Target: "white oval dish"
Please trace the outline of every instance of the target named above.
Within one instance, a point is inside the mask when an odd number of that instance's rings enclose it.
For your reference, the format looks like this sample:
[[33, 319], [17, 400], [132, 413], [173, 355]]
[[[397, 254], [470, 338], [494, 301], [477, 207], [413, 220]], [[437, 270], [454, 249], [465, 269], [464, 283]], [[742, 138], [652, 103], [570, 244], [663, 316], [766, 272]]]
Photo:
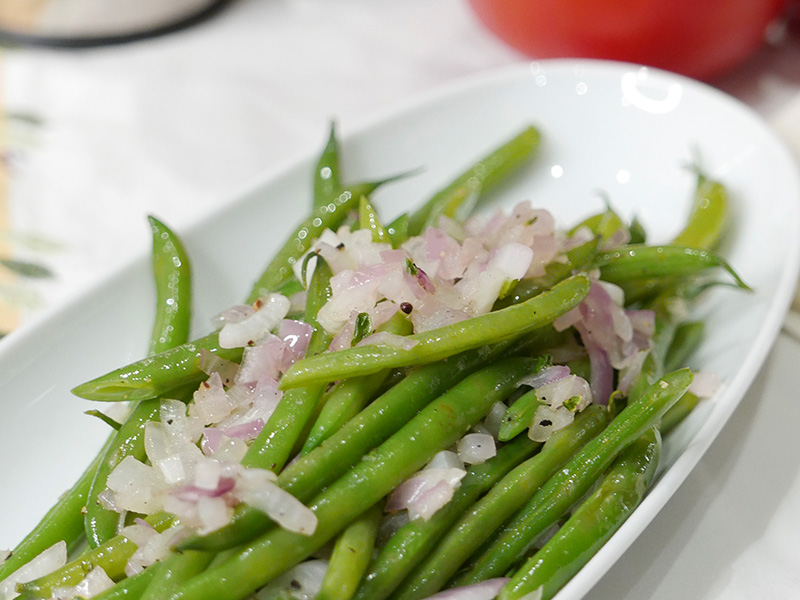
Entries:
[[[654, 241], [664, 241], [679, 230], [687, 215], [695, 179], [685, 167], [699, 153], [705, 170], [730, 188], [734, 210], [733, 228], [722, 252], [755, 293], [749, 294], [723, 287], [710, 292], [696, 311], [707, 323], [707, 337], [692, 361], [694, 366], [715, 371], [726, 383], [713, 399], [703, 404], [666, 440], [663, 471], [650, 494], [619, 532], [559, 594], [559, 600], [581, 598], [650, 522], [694, 467], [746, 392], [773, 344], [794, 291], [800, 258], [800, 184], [794, 160], [766, 125], [742, 104], [703, 84], [659, 71], [617, 63], [555, 60], [530, 63], [454, 85], [386, 114], [343, 136], [343, 170], [347, 181], [370, 179], [420, 166], [426, 169], [419, 175], [379, 191], [373, 199], [387, 219], [420, 201], [475, 159], [529, 122], [538, 126], [544, 138], [537, 164], [502, 189], [499, 200], [507, 206], [525, 198], [553, 212], [562, 227], [603, 208], [605, 194], [624, 216], [638, 215]], [[0, 547], [16, 544], [89, 462], [104, 440], [106, 426], [81, 412], [98, 406], [70, 395], [72, 386], [144, 355], [152, 319], [153, 292], [148, 257], [142, 257], [84, 296], [0, 342], [0, 413], [4, 492], [0, 498]], [[304, 161], [274, 173], [190, 231], [180, 232], [192, 257], [196, 278], [196, 333], [206, 332], [210, 316], [245, 297], [251, 282], [288, 229], [302, 217], [309, 203], [311, 167], [317, 148]]]

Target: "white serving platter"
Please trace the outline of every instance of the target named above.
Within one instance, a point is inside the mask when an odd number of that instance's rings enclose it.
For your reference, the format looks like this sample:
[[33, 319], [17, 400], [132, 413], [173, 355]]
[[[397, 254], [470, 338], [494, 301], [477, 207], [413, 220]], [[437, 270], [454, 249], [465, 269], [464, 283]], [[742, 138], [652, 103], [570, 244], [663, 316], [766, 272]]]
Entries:
[[[354, 130], [342, 123], [343, 172], [347, 181], [370, 179], [422, 166], [423, 173], [378, 191], [373, 200], [387, 220], [420, 202], [477, 158], [530, 122], [540, 128], [543, 138], [538, 161], [499, 192], [497, 202], [507, 207], [524, 198], [552, 211], [563, 227], [603, 208], [607, 197], [624, 216], [638, 215], [654, 241], [666, 241], [681, 228], [687, 216], [695, 181], [686, 166], [699, 155], [705, 172], [729, 186], [733, 206], [733, 223], [722, 252], [754, 292], [749, 294], [727, 288], [713, 289], [695, 311], [707, 324], [707, 337], [693, 359], [693, 367], [715, 371], [725, 383], [716, 396], [702, 405], [666, 441], [662, 471], [649, 496], [616, 535], [558, 596], [560, 600], [581, 598], [632, 543], [680, 486], [729, 418], [757, 375], [776, 337], [795, 288], [800, 256], [800, 187], [795, 161], [766, 125], [744, 105], [703, 84], [660, 71], [620, 63], [556, 60], [529, 63], [470, 79], [373, 118]], [[106, 426], [82, 413], [98, 405], [72, 396], [69, 390], [75, 385], [138, 358], [146, 352], [154, 304], [148, 257], [143, 256], [65, 307], [47, 315], [0, 342], [0, 419], [3, 493], [0, 497], [0, 548], [16, 544], [90, 462], [106, 436]], [[221, 201], [221, 209], [190, 230], [180, 232], [193, 259], [197, 301], [195, 331], [206, 333], [211, 315], [243, 299], [267, 258], [310, 205], [311, 165], [318, 149], [313, 147], [305, 160], [270, 173], [243, 195]]]

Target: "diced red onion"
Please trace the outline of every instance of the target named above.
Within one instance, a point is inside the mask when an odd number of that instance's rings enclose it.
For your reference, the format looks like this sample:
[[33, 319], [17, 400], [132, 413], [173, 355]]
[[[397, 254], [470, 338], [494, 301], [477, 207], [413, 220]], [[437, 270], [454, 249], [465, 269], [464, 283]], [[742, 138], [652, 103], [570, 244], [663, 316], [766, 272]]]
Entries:
[[140, 513], [149, 514], [160, 509], [162, 505], [160, 494], [165, 486], [161, 477], [153, 467], [144, 464], [129, 455], [124, 458], [110, 474], [107, 481], [108, 488], [114, 492], [116, 504], [123, 509]]
[[426, 520], [450, 500], [461, 479], [466, 475], [466, 470], [455, 468], [425, 468], [398, 486], [389, 497], [386, 506], [388, 512], [406, 509], [411, 510], [412, 517], [417, 514]]
[[283, 339], [269, 333], [259, 344], [245, 348], [241, 365], [236, 377], [236, 383], [253, 383], [264, 377], [276, 379], [292, 365], [292, 355]]
[[200, 366], [200, 370], [209, 375], [216, 373], [220, 376], [223, 386], [227, 387], [233, 384], [239, 367], [237, 363], [222, 358], [205, 349], [201, 349]]
[[223, 435], [217, 449], [212, 456], [216, 459], [225, 462], [237, 464], [243, 459], [248, 449], [247, 443], [240, 439], [232, 438]]
[[433, 485], [433, 487], [427, 489], [409, 503], [408, 508], [409, 515], [412, 519], [421, 518], [425, 521], [429, 520], [437, 511], [448, 503], [452, 498], [457, 487], [441, 479]]
[[498, 437], [500, 428], [508, 408], [504, 403], [499, 401], [495, 403], [484, 421], [484, 425], [489, 433], [495, 438]]
[[519, 243], [513, 242], [501, 246], [495, 250], [489, 262], [488, 268], [498, 268], [504, 275], [506, 280], [519, 280], [523, 278], [530, 266], [533, 256], [533, 250], [529, 247]]
[[589, 227], [585, 226], [580, 226], [573, 234], [571, 237], [564, 241], [562, 248], [565, 252], [589, 242], [594, 239], [595, 235]]
[[116, 512], [123, 512], [123, 510], [116, 505], [115, 498], [114, 494], [109, 489], [105, 489], [97, 495], [97, 502], [106, 510]]
[[219, 342], [221, 347], [226, 348], [244, 347], [258, 343], [272, 331], [288, 313], [290, 306], [289, 299], [280, 294], [274, 293], [259, 299], [260, 307], [250, 316], [236, 323], [228, 323], [219, 331]]
[[220, 483], [222, 475], [222, 466], [220, 462], [211, 459], [209, 460], [198, 460], [195, 466], [193, 478], [193, 485], [201, 489], [213, 492], [217, 495], [221, 495], [225, 491], [219, 492], [220, 488], [225, 486]]
[[205, 455], [210, 456], [214, 454], [219, 447], [223, 434], [221, 429], [213, 427], [204, 428], [201, 444], [201, 449]]
[[295, 361], [300, 359], [305, 355], [313, 329], [310, 324], [297, 320], [283, 319], [279, 325], [278, 332], [278, 337], [284, 340], [285, 346], [291, 353]]
[[26, 583], [48, 574], [64, 566], [67, 558], [67, 549], [65, 541], [59, 541], [42, 552], [30, 561], [15, 571], [0, 583], [0, 598], [12, 598], [16, 596], [16, 584], [21, 583]]
[[478, 464], [482, 463], [496, 455], [496, 448], [494, 439], [491, 435], [478, 433], [470, 433], [461, 438], [457, 443], [457, 451], [460, 458], [465, 464]]
[[655, 330], [655, 314], [653, 310], [639, 309], [641, 310], [628, 310], [626, 313], [630, 320], [633, 328], [635, 332], [639, 332], [646, 337], [651, 338]]
[[269, 471], [251, 468], [244, 470], [236, 488], [236, 494], [244, 502], [262, 511], [286, 530], [305, 535], [312, 535], [316, 529], [317, 517], [313, 512], [293, 496], [274, 483], [275, 475]]
[[235, 486], [235, 482], [233, 478], [220, 478], [217, 485], [214, 489], [209, 489], [195, 485], [186, 485], [173, 491], [174, 496], [186, 502], [196, 502], [205, 497], [212, 498], [217, 498], [233, 490]]
[[580, 321], [582, 317], [580, 307], [578, 306], [556, 318], [553, 322], [554, 329], [559, 332], [563, 331], [573, 326]]
[[271, 600], [288, 596], [295, 600], [314, 600], [320, 592], [325, 574], [328, 569], [328, 561], [316, 559], [302, 562], [273, 580], [255, 594], [255, 600]]
[[236, 438], [248, 441], [256, 438], [264, 427], [265, 423], [263, 419], [258, 418], [258, 419], [233, 426], [224, 428], [223, 431], [225, 435], [231, 438]]
[[115, 582], [108, 576], [102, 567], [96, 566], [75, 586], [67, 589], [57, 588], [53, 593], [53, 597], [63, 600], [70, 600], [74, 598], [91, 598], [98, 595], [114, 586]]
[[212, 319], [212, 325], [214, 330], [220, 329], [229, 323], [236, 323], [240, 322], [254, 314], [255, 310], [251, 305], [235, 305], [216, 315]]
[[624, 394], [627, 395], [630, 391], [632, 385], [641, 372], [644, 363], [649, 353], [647, 350], [640, 350], [637, 354], [629, 363], [625, 368], [620, 370], [618, 378], [617, 389]]
[[325, 330], [334, 335], [343, 327], [350, 317], [353, 311], [364, 312], [375, 306], [381, 296], [377, 291], [383, 279], [383, 273], [372, 270], [359, 273], [349, 270], [345, 270], [330, 279], [331, 291], [331, 297], [319, 311], [317, 317], [318, 322]]
[[565, 377], [554, 380], [549, 383], [536, 387], [537, 397], [543, 402], [555, 409], [562, 406], [568, 400], [575, 397], [581, 398], [576, 405], [575, 410], [580, 411], [593, 402], [593, 395], [589, 384], [582, 378], [574, 374], [570, 374]]
[[132, 542], [138, 547], [142, 547], [150, 540], [152, 536], [157, 534], [157, 531], [150, 525], [142, 520], [138, 520], [132, 524], [125, 527], [120, 531], [120, 535], [126, 538]]
[[424, 469], [449, 469], [451, 468], [463, 470], [464, 466], [462, 461], [456, 452], [445, 450], [437, 453], [433, 456]]
[[431, 279], [423, 269], [417, 268], [416, 278], [419, 284], [427, 293], [431, 294], [435, 294], [435, 287]]
[[688, 389], [688, 391], [702, 399], [712, 397], [720, 387], [722, 382], [718, 374], [712, 371], [703, 370], [695, 372], [693, 380]]
[[218, 422], [222, 420], [230, 414], [232, 407], [223, 386], [221, 376], [217, 373], [213, 373], [207, 380], [200, 385], [198, 389], [193, 395], [194, 402], [190, 405], [190, 415], [198, 417], [204, 425]]
[[528, 432], [528, 436], [532, 441], [539, 442], [544, 442], [548, 440], [553, 433], [570, 424], [574, 419], [574, 413], [562, 407], [557, 408], [553, 408], [547, 405], [543, 405], [538, 407], [534, 416], [532, 424]]
[[[582, 337], [590, 360], [591, 378], [590, 383], [594, 402], [606, 406], [613, 390], [613, 369], [605, 351], [591, 339], [591, 337], [582, 333]], [[576, 327], [580, 333], [582, 328], [579, 323]]]
[[450, 588], [437, 593], [428, 597], [428, 600], [491, 600], [497, 596], [503, 587], [509, 580], [509, 578], [502, 577], [498, 578], [488, 579], [475, 584]]
[[534, 374], [526, 377], [520, 380], [520, 385], [527, 385], [535, 389], [562, 379], [570, 375], [570, 370], [568, 366], [562, 365], [554, 365], [545, 368]]
[[601, 250], [605, 251], [617, 248], [626, 244], [630, 241], [630, 234], [627, 227], [620, 227], [610, 236], [602, 246]]
[[197, 417], [187, 416], [187, 409], [185, 404], [178, 400], [162, 399], [160, 409], [160, 420], [166, 431], [169, 438], [176, 442], [189, 442], [193, 443], [199, 440], [204, 425]]

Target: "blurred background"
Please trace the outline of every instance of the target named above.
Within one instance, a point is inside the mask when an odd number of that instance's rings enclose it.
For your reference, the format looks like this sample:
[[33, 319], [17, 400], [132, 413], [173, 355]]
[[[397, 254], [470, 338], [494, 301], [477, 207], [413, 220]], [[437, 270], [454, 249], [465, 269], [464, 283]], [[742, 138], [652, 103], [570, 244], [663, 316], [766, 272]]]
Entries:
[[[449, 82], [533, 58], [556, 56], [604, 57], [646, 63], [699, 78], [745, 102], [759, 114], [800, 154], [800, 28], [796, 22], [797, 4], [780, 0], [402, 0], [0, 0], [0, 334], [11, 333], [59, 306], [148, 249], [150, 242], [145, 215], [153, 212], [179, 232], [227, 205], [265, 173], [321, 147], [331, 118], [337, 118], [343, 137], [367, 118]], [[800, 590], [796, 569], [767, 552], [756, 551], [760, 530], [749, 528], [739, 539], [741, 512], [717, 509], [746, 494], [767, 475], [750, 461], [730, 459], [757, 414], [743, 407], [694, 474], [636, 546], [596, 589], [595, 598], [797, 598]], [[772, 369], [791, 367], [800, 348], [783, 335]], [[781, 579], [779, 588], [765, 586], [765, 564]], [[710, 563], [707, 556], [722, 551], [721, 557]]]

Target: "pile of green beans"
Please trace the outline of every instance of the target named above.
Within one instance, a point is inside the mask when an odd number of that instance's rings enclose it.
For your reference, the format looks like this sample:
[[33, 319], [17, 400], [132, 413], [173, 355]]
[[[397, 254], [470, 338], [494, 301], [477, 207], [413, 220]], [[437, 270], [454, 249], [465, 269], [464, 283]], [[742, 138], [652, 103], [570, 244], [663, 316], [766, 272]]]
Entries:
[[[420, 600], [444, 589], [474, 584], [494, 577], [511, 577], [498, 597], [513, 600], [535, 593], [550, 599], [623, 524], [655, 478], [662, 437], [678, 426], [700, 400], [688, 391], [693, 375], [685, 366], [702, 337], [702, 323], [687, 321], [675, 306], [693, 296], [688, 291], [717, 269], [726, 271], [740, 288], [750, 289], [715, 251], [724, 234], [729, 210], [726, 188], [700, 174], [688, 223], [671, 244], [649, 247], [641, 224], [627, 223], [610, 208], [575, 225], [570, 233], [587, 228], [593, 236], [547, 266], [543, 276], [521, 280], [503, 293], [488, 314], [416, 334], [402, 310], [377, 330], [414, 341], [410, 349], [368, 344], [329, 353], [332, 337], [318, 322], [318, 313], [331, 296], [332, 270], [319, 254], [310, 281], [300, 283], [292, 270], [322, 231], [349, 223], [394, 248], [445, 218], [463, 220], [499, 185], [534, 159], [540, 143], [539, 130], [529, 126], [486, 155], [415, 210], [384, 225], [369, 195], [400, 176], [346, 186], [340, 166], [340, 146], [334, 125], [314, 167], [311, 214], [294, 229], [254, 284], [246, 301], [252, 304], [267, 293], [305, 291], [303, 319], [312, 329], [307, 355], [279, 378], [283, 397], [242, 460], [243, 467], [272, 470], [278, 486], [308, 506], [318, 521], [310, 535], [281, 529], [262, 511], [241, 503], [228, 524], [208, 534], [184, 536], [164, 559], [137, 574], [125, 575], [136, 544], [118, 533], [125, 521], [101, 502], [110, 473], [128, 456], [146, 462], [145, 426], [159, 420], [162, 398], [189, 400], [204, 376], [200, 359], [210, 354], [229, 361], [241, 362], [243, 350], [221, 348], [217, 332], [189, 342], [191, 279], [188, 256], [181, 241], [164, 223], [150, 217], [157, 310], [147, 357], [76, 387], [74, 393], [89, 400], [130, 403], [129, 417], [119, 423], [89, 468], [0, 567], [0, 582], [55, 543], [66, 541], [72, 560], [50, 574], [16, 586], [23, 600], [50, 598], [56, 589], [73, 587], [98, 566], [116, 583], [97, 599], [234, 600], [246, 598], [308, 558], [323, 553], [330, 558], [317, 598], [321, 600]], [[550, 365], [552, 349], [578, 345], [571, 331], [557, 332], [551, 323], [587, 298], [594, 274], [624, 290], [629, 307], [653, 310], [656, 325], [651, 347], [628, 393], [586, 408], [542, 444], [524, 435], [542, 401], [524, 379]], [[386, 497], [401, 483], [483, 421], [502, 401], [509, 405], [499, 426], [497, 455], [470, 467], [451, 499], [428, 519], [414, 519], [387, 534]], [[179, 524], [175, 516], [162, 511], [144, 518], [159, 533]], [[609, 250], [605, 246], [622, 227], [631, 243]], [[356, 342], [372, 331], [368, 316], [357, 321]], [[573, 372], [589, 377], [586, 357], [569, 362]], [[540, 536], [560, 523], [557, 532], [544, 544]], [[291, 586], [268, 597], [292, 598]]]

